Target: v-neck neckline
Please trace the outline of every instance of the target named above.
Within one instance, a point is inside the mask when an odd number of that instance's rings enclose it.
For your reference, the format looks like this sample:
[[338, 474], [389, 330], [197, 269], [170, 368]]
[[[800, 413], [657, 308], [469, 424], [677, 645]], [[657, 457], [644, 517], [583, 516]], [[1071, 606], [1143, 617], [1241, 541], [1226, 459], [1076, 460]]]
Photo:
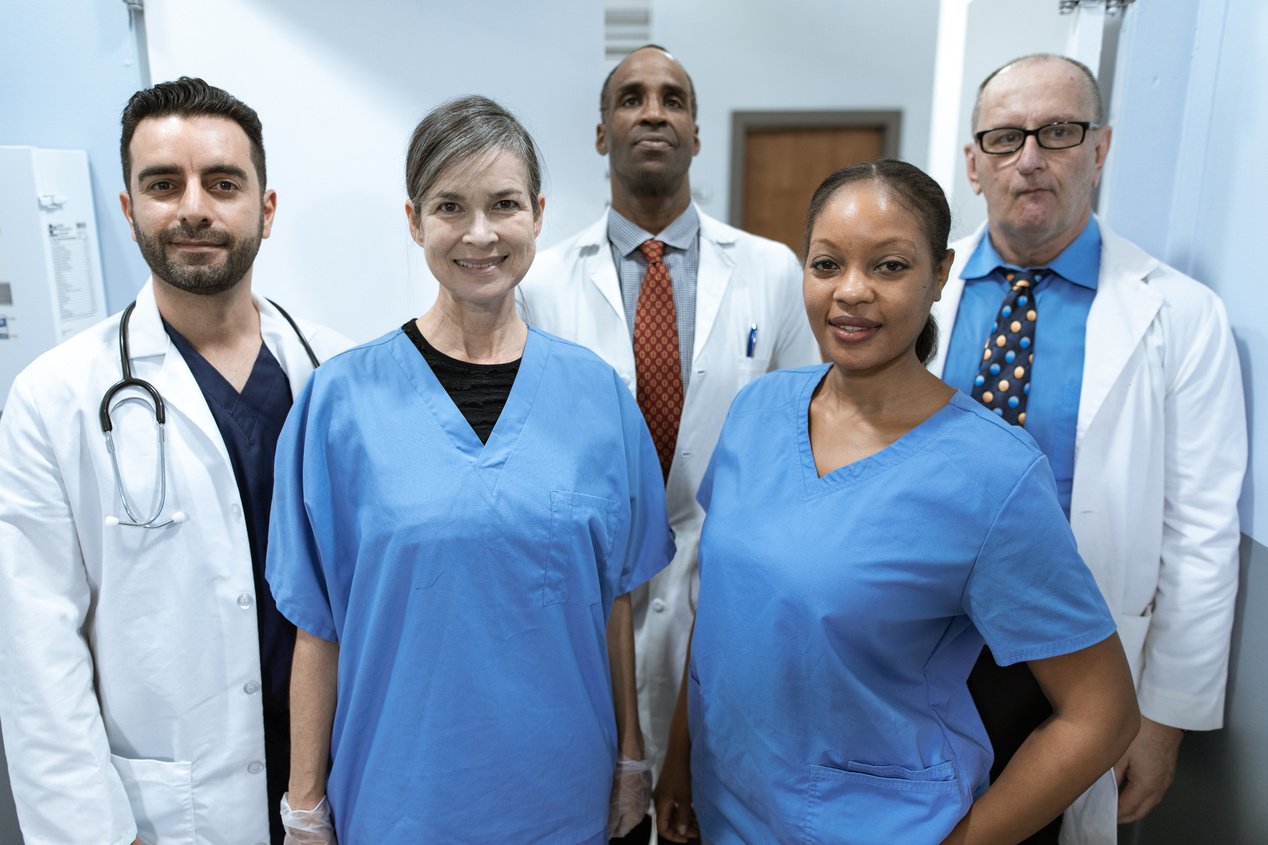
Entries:
[[[209, 362], [190, 341], [164, 321], [164, 329], [184, 360], [206, 402], [216, 404], [234, 424], [238, 426], [247, 437], [253, 440], [260, 415], [271, 393], [275, 388], [278, 375], [286, 376], [280, 365], [262, 339], [250, 372], [240, 391], [235, 388], [214, 365]], [[266, 367], [269, 360], [274, 361], [275, 368]]]
[[877, 452], [842, 466], [822, 476], [818, 472], [809, 433], [809, 407], [815, 391], [827, 376], [831, 364], [824, 364], [821, 368], [811, 372], [803, 386], [797, 402], [792, 404], [805, 493], [807, 498], [816, 498], [859, 483], [904, 461], [929, 445], [944, 416], [948, 414], [953, 406], [959, 406], [960, 392], [954, 392], [945, 404], [902, 436]]
[[470, 462], [480, 468], [499, 471], [509, 457], [522, 432], [540, 385], [548, 353], [548, 340], [530, 326], [519, 368], [501, 413], [486, 442], [482, 443], [475, 431], [445, 389], [417, 348], [403, 330], [399, 330], [393, 346], [393, 354], [437, 424], [445, 433], [453, 447]]

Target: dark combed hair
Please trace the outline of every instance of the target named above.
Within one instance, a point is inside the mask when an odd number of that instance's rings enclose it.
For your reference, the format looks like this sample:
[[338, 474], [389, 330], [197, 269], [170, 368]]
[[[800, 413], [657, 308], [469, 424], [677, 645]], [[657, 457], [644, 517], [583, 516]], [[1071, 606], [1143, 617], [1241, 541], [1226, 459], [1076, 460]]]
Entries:
[[138, 124], [145, 119], [170, 116], [191, 117], [209, 116], [227, 118], [239, 125], [250, 141], [252, 162], [257, 172], [262, 190], [267, 186], [266, 168], [262, 126], [257, 112], [224, 90], [211, 85], [199, 78], [182, 77], [174, 81], [164, 82], [134, 93], [122, 112], [120, 150], [125, 185], [130, 190], [131, 163], [130, 144]]
[[[951, 213], [945, 194], [937, 182], [920, 169], [906, 162], [890, 159], [883, 159], [873, 162], [853, 164], [836, 170], [821, 183], [812, 196], [808, 209], [802, 253], [803, 264], [808, 254], [814, 225], [827, 203], [843, 186], [866, 181], [877, 181], [896, 194], [900, 201], [917, 219], [930, 247], [935, 264], [946, 255], [951, 224]], [[923, 364], [936, 353], [938, 342], [938, 327], [931, 314], [917, 339], [916, 354]]]
[[[600, 91], [600, 100], [599, 107], [601, 118], [606, 121], [609, 111], [609, 99], [612, 80], [621, 63], [617, 64], [605, 78]], [[679, 61], [678, 63], [687, 81], [690, 114], [694, 122], [697, 118], [698, 108], [696, 93], [693, 80]], [[665, 48], [657, 44], [645, 44], [631, 51], [626, 57], [644, 49], [653, 49], [661, 51], [672, 58], [672, 54]]]

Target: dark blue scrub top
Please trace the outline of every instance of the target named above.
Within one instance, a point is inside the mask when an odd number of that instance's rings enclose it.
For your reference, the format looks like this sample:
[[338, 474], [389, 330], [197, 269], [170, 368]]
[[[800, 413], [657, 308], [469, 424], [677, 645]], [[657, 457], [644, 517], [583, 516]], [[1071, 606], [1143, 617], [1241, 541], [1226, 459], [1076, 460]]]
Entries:
[[289, 677], [296, 630], [278, 611], [264, 574], [277, 440], [292, 403], [289, 381], [284, 370], [263, 342], [250, 375], [240, 395], [184, 337], [164, 321], [166, 331], [188, 365], [207, 402], [229, 455], [241, 498], [251, 552], [259, 632], [264, 714], [285, 714], [288, 710]]

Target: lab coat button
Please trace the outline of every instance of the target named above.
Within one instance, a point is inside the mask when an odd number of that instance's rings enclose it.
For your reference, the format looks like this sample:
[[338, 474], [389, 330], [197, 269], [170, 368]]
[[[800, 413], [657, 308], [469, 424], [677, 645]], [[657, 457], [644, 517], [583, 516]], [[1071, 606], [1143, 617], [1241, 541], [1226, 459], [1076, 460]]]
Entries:
[[253, 597], [248, 593], [244, 592], [237, 597], [237, 603], [239, 607], [245, 610], [251, 608], [253, 604]]
[[664, 612], [666, 608], [666, 604], [661, 598], [657, 598], [652, 601], [651, 606], [654, 611], [658, 613]]
[[251, 695], [259, 692], [260, 688], [259, 682], [249, 681], [243, 687], [245, 694]]
[[242, 509], [240, 505], [235, 503], [231, 508], [231, 511], [234, 518], [240, 520], [242, 517]]
[[252, 761], [247, 767], [247, 771], [251, 774], [258, 774], [264, 771], [265, 767], [264, 763], [257, 761]]

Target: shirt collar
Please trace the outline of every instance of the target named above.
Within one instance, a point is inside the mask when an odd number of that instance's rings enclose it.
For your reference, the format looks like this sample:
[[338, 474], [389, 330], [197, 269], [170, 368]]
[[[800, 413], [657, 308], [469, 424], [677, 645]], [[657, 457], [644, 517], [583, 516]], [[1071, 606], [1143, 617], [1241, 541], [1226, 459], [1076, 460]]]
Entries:
[[689, 204], [686, 210], [659, 233], [655, 234], [648, 232], [625, 218], [613, 209], [609, 210], [607, 229], [608, 238], [621, 256], [629, 256], [646, 240], [654, 238], [663, 242], [670, 247], [681, 250], [688, 250], [698, 237], [700, 229], [700, 219], [694, 204]]
[[[1047, 264], [1048, 269], [1066, 280], [1094, 291], [1097, 287], [1102, 238], [1094, 215], [1080, 234], [1052, 261]], [[961, 275], [968, 282], [990, 277], [998, 266], [1022, 269], [1008, 263], [1001, 257], [991, 241], [988, 231], [966, 263]]]

